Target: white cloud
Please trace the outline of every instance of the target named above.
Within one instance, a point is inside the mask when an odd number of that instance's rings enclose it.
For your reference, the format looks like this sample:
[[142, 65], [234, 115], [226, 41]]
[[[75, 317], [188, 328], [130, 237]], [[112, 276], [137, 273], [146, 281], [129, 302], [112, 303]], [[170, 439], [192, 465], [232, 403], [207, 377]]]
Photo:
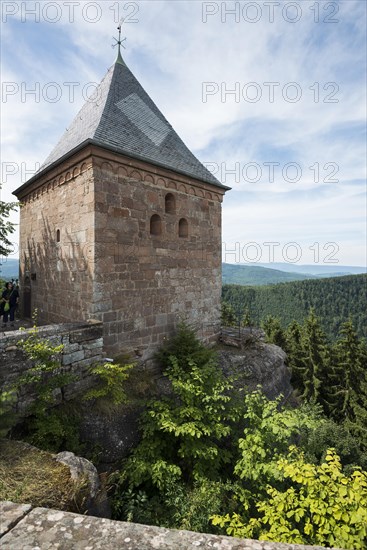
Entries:
[[[303, 17], [295, 24], [285, 21], [282, 15], [283, 4], [274, 10], [274, 23], [269, 22], [269, 8], [259, 1], [261, 17], [258, 23], [247, 23], [242, 14], [237, 24], [232, 16], [221, 12], [221, 6], [237, 6], [240, 2], [210, 3], [219, 10], [203, 24], [202, 13], [206, 3], [186, 1], [171, 1], [141, 2], [125, 11], [123, 2], [100, 2], [102, 16], [99, 22], [91, 23], [82, 11], [88, 3], [82, 1], [71, 24], [68, 18], [69, 12], [65, 8], [59, 23], [32, 23], [32, 18], [21, 24], [20, 12], [3, 25], [2, 42], [3, 53], [2, 80], [6, 82], [26, 83], [29, 89], [37, 81], [43, 87], [49, 82], [59, 83], [63, 95], [58, 103], [50, 103], [41, 98], [38, 104], [29, 95], [24, 103], [19, 92], [1, 105], [3, 130], [2, 162], [17, 162], [20, 171], [4, 183], [3, 196], [8, 201], [12, 191], [22, 183], [21, 162], [30, 168], [43, 161], [84, 102], [81, 91], [86, 83], [100, 81], [117, 53], [111, 48], [117, 25], [112, 16], [123, 15], [138, 19], [137, 23], [124, 22], [127, 50], [122, 53], [131, 69], [185, 142], [202, 161], [224, 163], [229, 169], [236, 164], [278, 162], [282, 168], [287, 162], [298, 162], [302, 169], [302, 178], [295, 184], [280, 178], [271, 184], [265, 169], [262, 178], [258, 183], [226, 181], [236, 189], [224, 202], [224, 235], [226, 239], [269, 239], [287, 242], [295, 237], [306, 244], [319, 239], [335, 239], [340, 245], [340, 263], [360, 264], [366, 261], [364, 253], [365, 237], [362, 219], [364, 203], [360, 196], [365, 178], [365, 138], [362, 131], [366, 112], [364, 73], [365, 55], [365, 3], [355, 0], [312, 3], [320, 9], [318, 24], [310, 3], [298, 2]], [[253, 81], [261, 88], [262, 98], [255, 103], [219, 93], [240, 86], [240, 94], [256, 90], [245, 86]], [[202, 92], [205, 81], [215, 83], [220, 91], [203, 102]], [[282, 97], [287, 92], [294, 93], [296, 87], [286, 86], [295, 81], [303, 95], [295, 104]], [[74, 102], [70, 102], [65, 82], [79, 82]], [[337, 163], [336, 183], [322, 183], [332, 169], [327, 163]], [[317, 183], [310, 167], [319, 163], [321, 182]], [[269, 101], [269, 87], [266, 82], [280, 83], [274, 89], [274, 102]], [[338, 23], [323, 23], [325, 17], [339, 19]], [[338, 13], [332, 14], [332, 5], [338, 5]], [[291, 7], [287, 17], [295, 15]], [[324, 102], [336, 98], [338, 103]]]

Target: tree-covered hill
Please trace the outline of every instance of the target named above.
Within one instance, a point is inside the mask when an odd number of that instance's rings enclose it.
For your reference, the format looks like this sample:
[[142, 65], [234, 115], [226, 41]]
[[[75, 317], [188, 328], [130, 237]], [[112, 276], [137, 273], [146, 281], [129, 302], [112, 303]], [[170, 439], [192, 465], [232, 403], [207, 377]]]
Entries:
[[258, 286], [271, 284], [285, 282], [317, 278], [310, 274], [292, 273], [270, 268], [259, 266], [248, 265], [228, 264], [224, 263], [222, 266], [222, 278], [223, 284], [257, 285]]
[[257, 264], [237, 264], [222, 263], [222, 280], [223, 284], [233, 284], [249, 286], [257, 286], [310, 279], [314, 279], [336, 277], [366, 273], [366, 267], [358, 266], [334, 266], [314, 264], [315, 265], [301, 265], [281, 263]]
[[330, 338], [334, 339], [339, 329], [340, 325], [351, 317], [359, 337], [366, 337], [367, 317], [367, 274], [299, 281], [256, 287], [250, 287], [234, 285], [224, 285], [222, 294], [224, 301], [232, 305], [236, 313], [249, 311], [252, 324], [259, 324], [268, 314], [279, 318], [284, 328], [294, 320], [302, 323], [309, 313], [310, 308], [314, 308], [316, 314], [320, 319], [325, 332]]

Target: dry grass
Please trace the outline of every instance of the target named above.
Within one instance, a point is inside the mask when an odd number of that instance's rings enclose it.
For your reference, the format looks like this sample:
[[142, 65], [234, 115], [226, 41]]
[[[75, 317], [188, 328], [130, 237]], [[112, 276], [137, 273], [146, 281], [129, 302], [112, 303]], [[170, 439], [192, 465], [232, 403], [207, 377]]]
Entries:
[[21, 442], [1, 439], [0, 444], [0, 501], [6, 500], [18, 503], [27, 503], [36, 506], [55, 508], [61, 510], [81, 512], [86, 494], [87, 482], [76, 484], [71, 478], [69, 468], [55, 460], [51, 454], [37, 449]]

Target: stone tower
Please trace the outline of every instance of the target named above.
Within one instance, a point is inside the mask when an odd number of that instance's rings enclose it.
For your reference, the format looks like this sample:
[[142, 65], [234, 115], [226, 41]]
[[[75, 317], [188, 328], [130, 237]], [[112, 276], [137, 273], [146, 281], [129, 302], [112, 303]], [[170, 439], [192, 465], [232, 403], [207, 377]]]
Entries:
[[147, 357], [172, 331], [180, 319], [184, 319], [198, 330], [199, 336], [206, 340], [214, 339], [219, 331], [221, 280], [221, 204], [226, 188], [191, 153], [127, 67], [119, 52], [117, 60], [104, 77], [93, 99], [85, 104], [37, 173], [14, 193], [22, 203], [20, 226], [20, 271], [24, 313], [27, 317], [37, 308], [39, 322], [46, 323], [77, 321], [93, 318], [103, 321], [105, 350], [112, 354], [125, 350]]

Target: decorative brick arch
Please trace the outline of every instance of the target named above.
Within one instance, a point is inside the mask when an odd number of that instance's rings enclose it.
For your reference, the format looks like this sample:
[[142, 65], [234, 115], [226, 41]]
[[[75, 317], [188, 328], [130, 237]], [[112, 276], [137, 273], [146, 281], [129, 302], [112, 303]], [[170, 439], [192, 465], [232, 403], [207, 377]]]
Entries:
[[151, 184], [155, 185], [156, 183], [154, 177], [150, 174], [146, 174], [144, 177], [144, 181]]
[[100, 170], [104, 172], [115, 173], [115, 172], [114, 168], [112, 164], [106, 161], [104, 161], [99, 165]]
[[141, 172], [137, 170], [133, 170], [130, 174], [130, 178], [138, 181], [142, 181], [143, 179], [142, 173]]
[[157, 180], [157, 184], [163, 187], [167, 186], [166, 185], [166, 180], [163, 178], [159, 177]]
[[119, 182], [123, 181], [128, 177], [128, 173], [127, 169], [123, 166], [119, 166], [118, 171], [118, 180]]

